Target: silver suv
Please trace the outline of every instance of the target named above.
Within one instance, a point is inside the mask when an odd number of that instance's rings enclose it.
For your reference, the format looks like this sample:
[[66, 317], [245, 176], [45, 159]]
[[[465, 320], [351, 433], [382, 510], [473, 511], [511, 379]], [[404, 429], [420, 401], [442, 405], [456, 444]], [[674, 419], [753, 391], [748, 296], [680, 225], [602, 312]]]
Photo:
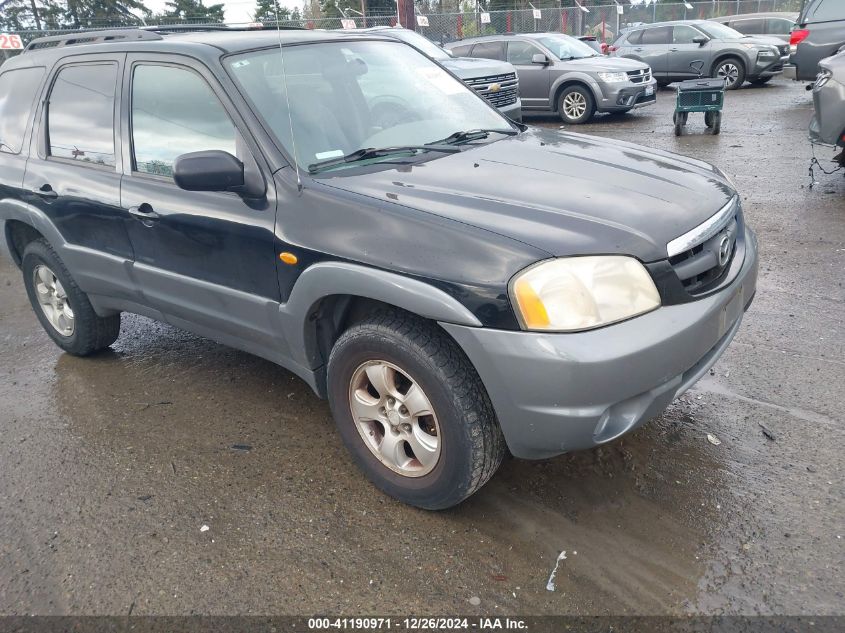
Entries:
[[529, 34], [491, 36], [470, 39], [444, 45], [455, 55], [508, 61], [516, 67], [520, 83], [523, 111], [557, 112], [565, 123], [578, 124], [587, 122], [595, 112], [625, 112], [656, 103], [655, 84], [647, 64], [602, 56], [581, 40], [558, 33], [533, 33]]
[[[845, 147], [845, 52], [822, 60], [819, 64], [821, 70], [813, 87], [813, 95], [815, 112], [810, 125], [809, 135], [812, 142], [841, 147]], [[845, 152], [841, 152], [836, 159], [845, 167]]]
[[411, 30], [399, 27], [378, 26], [365, 29], [356, 29], [354, 33], [371, 32], [401, 40], [440, 64], [450, 71], [489, 102], [508, 118], [522, 122], [522, 106], [519, 94], [519, 83], [515, 67], [506, 62], [490, 60], [472, 59], [465, 57], [455, 57], [422, 35]]
[[784, 64], [789, 60], [789, 45], [774, 38], [765, 36], [746, 36], [731, 28], [716, 22], [699, 20], [657, 23], [636, 28], [622, 34], [610, 49], [612, 56], [639, 60], [648, 63], [658, 83], [662, 86], [672, 82], [697, 77], [698, 73], [690, 64], [694, 61], [703, 61], [705, 76], [725, 78], [727, 89], [738, 89], [746, 81], [756, 84], [764, 84], [783, 71]]

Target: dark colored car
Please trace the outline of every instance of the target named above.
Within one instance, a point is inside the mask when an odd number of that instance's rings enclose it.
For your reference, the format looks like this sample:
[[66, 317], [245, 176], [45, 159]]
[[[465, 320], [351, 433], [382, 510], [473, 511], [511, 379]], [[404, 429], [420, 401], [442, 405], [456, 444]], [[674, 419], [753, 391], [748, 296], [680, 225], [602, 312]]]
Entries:
[[519, 458], [544, 458], [609, 442], [657, 415], [709, 370], [730, 343], [756, 290], [757, 242], [744, 220], [739, 194], [719, 170], [701, 161], [601, 138], [528, 128], [511, 122], [457, 78], [409, 45], [390, 38], [319, 31], [163, 33], [130, 29], [41, 38], [0, 68], [0, 222], [36, 315], [53, 342], [72, 355], [92, 355], [117, 340], [123, 312], [145, 315], [271, 360], [302, 378], [320, 397], [328, 397], [339, 434], [358, 465], [378, 487], [405, 502], [430, 509], [450, 507], [476, 491], [493, 475], [508, 449]]
[[745, 35], [764, 35], [776, 38], [788, 44], [790, 40], [790, 36], [798, 18], [798, 12], [761, 12], [757, 13], [740, 14], [711, 18], [711, 21], [719, 22]]
[[[747, 81], [756, 84], [764, 84], [781, 73], [789, 57], [789, 46], [776, 39], [763, 36], [746, 36], [722, 24], [705, 20], [687, 20], [646, 25], [624, 32], [611, 47], [611, 55], [643, 61], [649, 64], [656, 80], [662, 85], [697, 77], [699, 67], [705, 76], [725, 79], [727, 90], [738, 89]], [[703, 68], [692, 63], [701, 61]]]
[[809, 81], [814, 80], [819, 71], [819, 62], [823, 59], [836, 54], [845, 43], [845, 3], [841, 0], [807, 0], [799, 17], [797, 27], [792, 31], [790, 43], [792, 51], [790, 61], [795, 67], [795, 79]]

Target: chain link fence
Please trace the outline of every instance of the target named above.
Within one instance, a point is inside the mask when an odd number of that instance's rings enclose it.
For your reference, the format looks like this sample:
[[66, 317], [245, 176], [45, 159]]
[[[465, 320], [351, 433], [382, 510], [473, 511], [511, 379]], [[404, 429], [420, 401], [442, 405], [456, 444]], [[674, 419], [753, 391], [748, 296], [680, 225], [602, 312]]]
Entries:
[[[799, 12], [801, 0], [692, 0], [688, 2], [656, 1], [647, 6], [643, 3], [633, 6], [626, 3], [588, 6], [588, 14], [576, 6], [539, 9], [539, 19], [533, 9], [482, 12], [478, 11], [431, 13], [417, 17], [417, 24], [404, 26], [411, 28], [439, 44], [480, 35], [527, 32], [560, 32], [575, 36], [592, 35], [603, 41], [612, 42], [621, 29], [638, 24], [673, 20], [698, 19], [757, 12]], [[277, 24], [283, 28], [340, 29], [354, 22], [356, 28], [379, 26], [397, 26], [397, 14], [382, 15], [350, 16], [348, 20], [339, 17], [325, 18], [305, 18], [295, 21], [282, 21]], [[84, 31], [90, 29], [16, 30], [25, 44], [37, 37]], [[156, 25], [209, 26], [206, 18], [192, 18], [174, 19], [168, 18], [157, 21]], [[92, 28], [134, 28], [130, 26], [117, 26], [106, 20]], [[265, 27], [275, 28], [276, 22], [266, 22]], [[16, 51], [3, 51], [4, 58]], [[623, 6], [623, 13], [619, 13], [618, 6]], [[243, 24], [229, 24], [229, 26], [246, 26]], [[427, 27], [418, 24], [427, 21]]]

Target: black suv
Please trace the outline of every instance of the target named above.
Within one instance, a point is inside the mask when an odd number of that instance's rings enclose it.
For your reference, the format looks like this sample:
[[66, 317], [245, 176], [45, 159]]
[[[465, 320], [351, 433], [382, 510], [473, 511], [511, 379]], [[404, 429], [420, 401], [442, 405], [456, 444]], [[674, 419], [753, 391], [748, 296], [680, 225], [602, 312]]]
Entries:
[[795, 68], [796, 80], [814, 80], [819, 72], [819, 61], [835, 54], [845, 45], [845, 2], [841, 0], [808, 0], [804, 5], [796, 26], [791, 33], [790, 43], [792, 51], [791, 61]]
[[70, 354], [91, 355], [117, 340], [123, 311], [145, 315], [272, 360], [303, 378], [318, 395], [328, 397], [339, 432], [356, 461], [379, 488], [404, 501], [428, 509], [456, 505], [492, 477], [508, 448], [517, 457], [542, 458], [611, 441], [658, 414], [711, 367], [735, 334], [756, 289], [757, 241], [745, 225], [738, 195], [723, 173], [703, 162], [611, 140], [527, 128], [510, 122], [461, 81], [415, 49], [392, 38], [313, 31], [164, 33], [151, 30], [123, 30], [38, 39], [0, 70], [0, 220], [35, 313], [49, 336]]

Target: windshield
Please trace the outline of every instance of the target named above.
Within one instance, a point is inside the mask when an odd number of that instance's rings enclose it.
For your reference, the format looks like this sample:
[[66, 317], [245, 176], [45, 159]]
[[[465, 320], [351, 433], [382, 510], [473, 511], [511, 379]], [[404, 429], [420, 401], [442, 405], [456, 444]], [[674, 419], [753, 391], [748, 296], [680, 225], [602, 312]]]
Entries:
[[703, 31], [712, 38], [725, 39], [737, 39], [746, 37], [746, 36], [732, 28], [720, 23], [713, 22], [709, 22], [705, 24], [698, 24], [695, 26]]
[[403, 29], [397, 29], [393, 31], [384, 33], [401, 40], [413, 46], [426, 55], [437, 60], [443, 60], [450, 59], [450, 56], [441, 48], [422, 35], [412, 31]]
[[576, 39], [566, 35], [551, 35], [538, 38], [539, 42], [553, 53], [559, 60], [576, 59], [597, 56], [597, 53], [588, 45]]
[[[514, 133], [506, 119], [462, 83], [416, 50], [399, 42], [377, 41], [346, 41], [287, 46], [284, 50], [285, 78], [279, 48], [253, 51], [228, 57], [225, 63], [284, 148], [305, 168], [318, 162], [340, 157], [365, 148], [419, 146], [442, 140], [459, 131], [486, 129]], [[290, 116], [285, 95], [285, 85], [289, 94]]]

